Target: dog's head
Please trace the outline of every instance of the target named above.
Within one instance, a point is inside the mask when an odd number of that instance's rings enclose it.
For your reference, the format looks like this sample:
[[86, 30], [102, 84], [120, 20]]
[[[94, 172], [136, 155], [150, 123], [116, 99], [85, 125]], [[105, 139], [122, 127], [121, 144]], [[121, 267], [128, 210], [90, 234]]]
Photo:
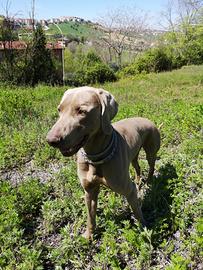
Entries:
[[116, 114], [118, 109], [118, 105], [113, 96], [108, 92], [102, 89], [98, 89], [90, 87], [81, 87], [79, 88], [71, 89], [66, 91], [63, 96], [61, 101], [58, 107], [59, 114], [59, 118], [47, 135], [47, 140], [50, 145], [59, 148], [63, 155], [70, 156], [76, 153], [79, 149], [85, 145], [89, 138], [90, 138], [101, 129], [105, 134], [109, 134], [112, 132], [111, 121]]

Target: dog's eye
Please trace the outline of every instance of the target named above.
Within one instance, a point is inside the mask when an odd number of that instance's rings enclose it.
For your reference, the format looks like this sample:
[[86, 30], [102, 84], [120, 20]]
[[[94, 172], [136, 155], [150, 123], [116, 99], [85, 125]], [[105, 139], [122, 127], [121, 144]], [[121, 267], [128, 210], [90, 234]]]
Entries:
[[60, 114], [61, 109], [60, 111], [60, 107], [57, 108], [57, 109]]
[[87, 111], [81, 108], [77, 108], [77, 113], [80, 115], [84, 115], [88, 112]]

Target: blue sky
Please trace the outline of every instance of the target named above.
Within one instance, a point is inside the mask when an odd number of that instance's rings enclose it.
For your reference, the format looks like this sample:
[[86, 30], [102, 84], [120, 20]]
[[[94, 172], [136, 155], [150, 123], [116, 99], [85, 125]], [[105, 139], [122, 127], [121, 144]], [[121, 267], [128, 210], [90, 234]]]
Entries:
[[[159, 18], [161, 10], [163, 10], [166, 4], [167, 0], [155, 0], [157, 1], [149, 0], [35, 0], [36, 12], [36, 18], [40, 19], [45, 18], [45, 19], [62, 16], [76, 16], [81, 17], [87, 19], [94, 20], [101, 15], [109, 10], [125, 7], [133, 7], [135, 6], [149, 13], [152, 21], [156, 24]], [[17, 14], [16, 17], [29, 17], [29, 13], [31, 9], [31, 0], [10, 0], [10, 6], [9, 10], [12, 16], [13, 15]], [[5, 8], [7, 0], [0, 0], [0, 14], [5, 14]]]

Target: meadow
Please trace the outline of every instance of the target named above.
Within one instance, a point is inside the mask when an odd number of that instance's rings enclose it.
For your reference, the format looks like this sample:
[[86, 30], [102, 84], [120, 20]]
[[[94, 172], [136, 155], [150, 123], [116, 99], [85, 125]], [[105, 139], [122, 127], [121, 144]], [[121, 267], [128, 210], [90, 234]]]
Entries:
[[[94, 29], [94, 28], [91, 24], [83, 23], [71, 22], [68, 22], [64, 23], [60, 23], [60, 28], [63, 34], [66, 35], [77, 38], [88, 38], [98, 36], [102, 34], [103, 33], [99, 30]], [[49, 27], [49, 28], [46, 32], [47, 35], [57, 35], [57, 34], [61, 35], [60, 31], [59, 30], [54, 24], [50, 24]]]
[[[132, 212], [124, 198], [105, 188], [101, 189], [97, 213], [97, 228], [93, 242], [88, 242], [80, 236], [86, 226], [86, 210], [84, 202], [84, 194], [77, 178], [75, 158], [65, 158], [56, 150], [48, 146], [45, 139], [46, 134], [57, 118], [57, 105], [66, 87], [55, 87], [40, 85], [34, 88], [13, 87], [6, 85], [0, 86], [0, 220], [0, 269], [10, 270], [71, 269], [118, 269], [135, 270], [162, 269], [171, 270], [202, 269], [203, 221], [201, 216], [202, 204], [202, 170], [203, 100], [203, 66], [189, 66], [175, 71], [156, 74], [142, 74], [137, 76], [124, 78], [116, 82], [97, 86], [112, 92], [119, 104], [119, 111], [114, 121], [133, 116], [139, 116], [146, 117], [154, 121], [161, 131], [161, 147], [156, 165], [156, 170], [152, 183], [148, 186], [143, 182], [140, 192], [144, 216], [149, 225], [147, 229], [143, 229], [137, 224]], [[141, 152], [140, 161], [144, 180], [148, 169], [144, 154]], [[132, 180], [135, 172], [130, 168]]]

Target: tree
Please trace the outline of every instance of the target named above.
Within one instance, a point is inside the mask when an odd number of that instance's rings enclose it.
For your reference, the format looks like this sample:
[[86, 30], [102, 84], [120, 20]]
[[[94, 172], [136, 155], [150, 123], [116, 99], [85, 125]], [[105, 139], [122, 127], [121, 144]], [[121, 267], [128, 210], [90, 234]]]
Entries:
[[[163, 20], [162, 25], [163, 26], [175, 34], [178, 32], [180, 32], [186, 36], [190, 37], [191, 31], [191, 26], [194, 26], [198, 24], [200, 20], [200, 16], [199, 16], [202, 11], [203, 5], [203, 0], [168, 0], [167, 5], [165, 11], [162, 12], [162, 16]], [[165, 22], [165, 25], [163, 25], [163, 22]]]
[[0, 71], [1, 78], [2, 80], [6, 80], [13, 81], [16, 73], [16, 61], [18, 57], [18, 53], [13, 47], [13, 41], [14, 41], [18, 40], [18, 36], [17, 33], [14, 28], [14, 18], [9, 15], [10, 1], [8, 0], [6, 1], [5, 12], [5, 16], [0, 16], [0, 42], [2, 43], [3, 47], [3, 60], [1, 64]]
[[164, 27], [167, 27], [167, 33], [164, 37], [164, 43], [167, 47], [173, 60], [173, 67], [180, 67], [187, 64], [199, 64], [203, 63], [203, 30], [201, 18], [200, 14], [202, 13], [203, 5], [203, 0], [169, 0], [166, 9], [162, 14], [162, 16], [166, 23]]
[[24, 74], [25, 76], [25, 83], [29, 83], [33, 86], [36, 84], [40, 82], [49, 82], [53, 81], [53, 79], [55, 72], [55, 68], [52, 60], [50, 51], [46, 48], [46, 38], [42, 28], [39, 24], [34, 31], [33, 36], [33, 40], [29, 47], [28, 46], [26, 65]]
[[3, 47], [3, 60], [1, 64], [1, 76], [2, 74], [4, 78], [1, 78], [7, 80], [12, 81], [14, 76], [15, 62], [17, 55], [17, 51], [13, 49], [13, 41], [18, 39], [14, 31], [13, 26], [13, 22], [12, 20], [8, 18], [4, 18], [0, 23], [0, 42], [2, 43]]
[[147, 17], [146, 14], [139, 13], [135, 8], [132, 12], [124, 8], [125, 9], [118, 9], [113, 11], [107, 12], [104, 16], [99, 18], [100, 23], [105, 34], [100, 37], [100, 41], [104, 46], [108, 48], [109, 56], [109, 62], [112, 62], [113, 58], [113, 55], [115, 55], [118, 65], [121, 66], [122, 62], [122, 57], [124, 50], [131, 51], [135, 49], [135, 44], [138, 37], [146, 28], [146, 21]]

